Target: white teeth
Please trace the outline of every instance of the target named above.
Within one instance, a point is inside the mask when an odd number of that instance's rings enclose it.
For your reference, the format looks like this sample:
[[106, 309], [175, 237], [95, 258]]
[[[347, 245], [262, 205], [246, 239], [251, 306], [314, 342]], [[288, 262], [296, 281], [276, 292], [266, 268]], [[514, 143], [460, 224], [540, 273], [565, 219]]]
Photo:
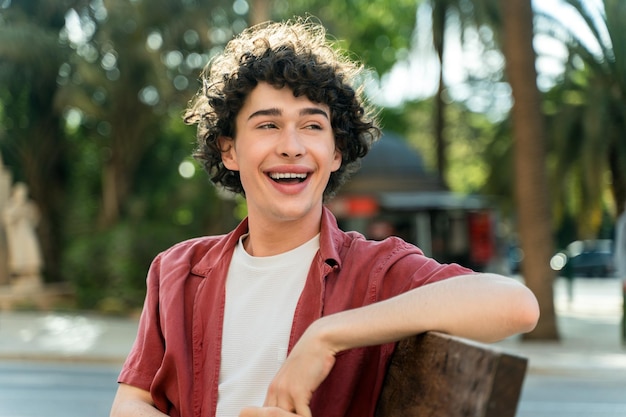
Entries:
[[306, 178], [307, 174], [305, 173], [270, 173], [269, 176], [273, 179], [302, 179]]

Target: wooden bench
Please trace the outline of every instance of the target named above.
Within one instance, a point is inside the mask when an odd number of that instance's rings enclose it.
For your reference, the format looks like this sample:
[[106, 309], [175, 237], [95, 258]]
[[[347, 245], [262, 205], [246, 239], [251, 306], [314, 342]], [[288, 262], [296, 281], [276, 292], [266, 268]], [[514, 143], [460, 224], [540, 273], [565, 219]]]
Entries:
[[524, 358], [499, 351], [487, 345], [435, 332], [430, 332], [400, 341], [392, 358], [378, 403], [375, 417], [515, 417], [528, 361]]

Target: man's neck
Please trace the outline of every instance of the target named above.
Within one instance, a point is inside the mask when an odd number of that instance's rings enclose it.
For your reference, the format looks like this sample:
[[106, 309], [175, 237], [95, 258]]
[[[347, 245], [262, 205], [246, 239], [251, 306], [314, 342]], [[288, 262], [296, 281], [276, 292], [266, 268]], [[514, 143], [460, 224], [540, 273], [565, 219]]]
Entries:
[[258, 221], [253, 215], [248, 217], [248, 228], [249, 232], [247, 237], [244, 241], [244, 248], [250, 255], [259, 257], [276, 255], [293, 249], [307, 242], [320, 232], [321, 222], [321, 209], [317, 217], [310, 216], [305, 219], [300, 219], [296, 221], [271, 222], [265, 221]]

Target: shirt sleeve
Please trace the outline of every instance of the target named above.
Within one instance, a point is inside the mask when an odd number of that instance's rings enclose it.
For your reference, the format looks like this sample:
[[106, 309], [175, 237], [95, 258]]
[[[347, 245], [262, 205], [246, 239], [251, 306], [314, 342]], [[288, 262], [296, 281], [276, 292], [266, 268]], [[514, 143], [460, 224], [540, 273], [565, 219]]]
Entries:
[[118, 377], [118, 382], [128, 384], [148, 391], [163, 360], [165, 349], [164, 338], [161, 330], [159, 314], [159, 284], [160, 256], [157, 256], [150, 267], [147, 278], [147, 290], [136, 339]]
[[379, 266], [381, 276], [373, 281], [379, 282], [378, 295], [379, 299], [386, 299], [415, 288], [446, 279], [463, 275], [473, 274], [477, 272], [455, 263], [446, 264], [440, 263], [434, 259], [424, 255], [420, 249], [409, 243], [394, 238], [395, 249], [389, 251], [390, 255], [388, 259], [383, 260]]

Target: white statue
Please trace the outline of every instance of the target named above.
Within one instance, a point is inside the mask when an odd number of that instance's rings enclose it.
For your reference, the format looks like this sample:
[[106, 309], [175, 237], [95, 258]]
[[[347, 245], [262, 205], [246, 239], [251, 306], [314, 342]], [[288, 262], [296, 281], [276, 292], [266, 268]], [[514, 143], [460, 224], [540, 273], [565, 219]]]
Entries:
[[19, 280], [22, 276], [30, 281], [40, 282], [40, 275], [43, 264], [41, 251], [35, 229], [39, 221], [39, 211], [33, 202], [28, 199], [28, 187], [23, 183], [16, 183], [13, 188], [10, 199], [5, 206], [3, 214], [3, 219], [6, 233], [8, 250], [8, 264], [10, 274]]

